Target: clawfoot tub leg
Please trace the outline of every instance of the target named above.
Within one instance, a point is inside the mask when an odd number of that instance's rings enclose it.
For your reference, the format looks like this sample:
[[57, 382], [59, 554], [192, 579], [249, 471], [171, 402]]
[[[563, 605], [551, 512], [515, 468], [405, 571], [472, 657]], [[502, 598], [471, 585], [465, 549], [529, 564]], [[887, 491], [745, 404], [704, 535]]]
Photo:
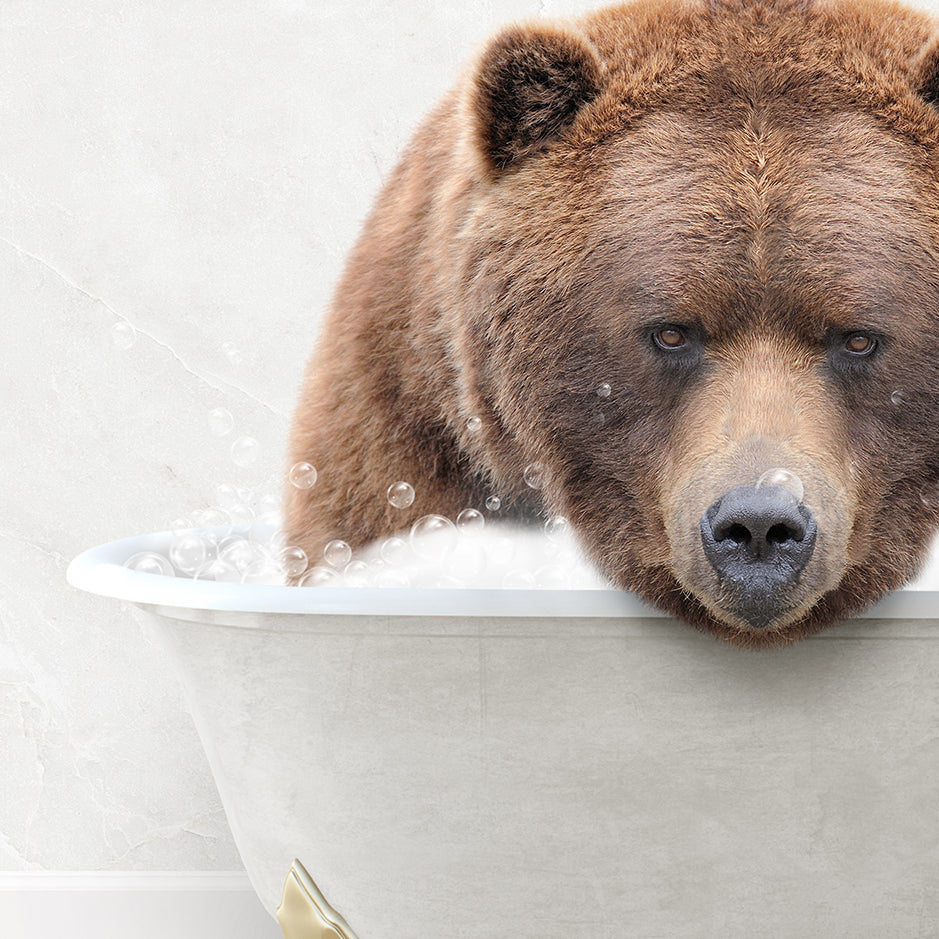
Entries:
[[358, 939], [343, 918], [331, 908], [299, 860], [294, 860], [286, 879], [281, 902], [277, 909], [277, 917], [285, 939]]

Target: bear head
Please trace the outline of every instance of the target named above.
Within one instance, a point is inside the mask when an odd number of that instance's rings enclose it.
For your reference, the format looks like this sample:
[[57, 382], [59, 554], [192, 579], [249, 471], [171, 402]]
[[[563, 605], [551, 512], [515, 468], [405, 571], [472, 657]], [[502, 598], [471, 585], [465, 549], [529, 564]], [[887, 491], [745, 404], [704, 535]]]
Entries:
[[[565, 515], [592, 560], [615, 584], [699, 627], [742, 645], [772, 645], [799, 638], [864, 607], [915, 573], [939, 524], [939, 33], [931, 17], [888, 3], [716, 2], [641, 3], [605, 10], [571, 24], [514, 26], [492, 40], [414, 144], [376, 209], [338, 295], [330, 330], [351, 342], [347, 297], [354, 279], [363, 304], [381, 310], [383, 297], [362, 287], [369, 277], [409, 279], [408, 297], [369, 321], [371, 359], [352, 363], [336, 339], [325, 344], [346, 376], [410, 355], [411, 365], [386, 366], [399, 385], [393, 396], [381, 385], [382, 407], [397, 408], [397, 444], [378, 430], [371, 433], [385, 451], [435, 439], [425, 471], [440, 482], [441, 510], [491, 490], [526, 515]], [[313, 421], [314, 398], [343, 383], [336, 370], [309, 393], [293, 456], [318, 462], [323, 446], [301, 429]], [[376, 538], [402, 520], [387, 512], [368, 524], [348, 513], [341, 524]], [[314, 418], [336, 435], [358, 433], [337, 405]], [[296, 532], [313, 507], [288, 505]], [[530, 466], [537, 467], [537, 489], [523, 483]], [[394, 265], [381, 266], [379, 251], [395, 253]], [[376, 356], [375, 329], [386, 339]]]

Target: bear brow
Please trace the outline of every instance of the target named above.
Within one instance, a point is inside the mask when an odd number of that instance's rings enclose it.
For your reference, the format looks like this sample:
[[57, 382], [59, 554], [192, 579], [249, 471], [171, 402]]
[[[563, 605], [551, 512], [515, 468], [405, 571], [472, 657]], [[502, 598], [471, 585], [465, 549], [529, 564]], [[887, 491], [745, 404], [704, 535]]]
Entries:
[[[802, 297], [800, 320], [809, 332], [856, 331], [888, 336], [899, 327], [907, 317], [910, 306], [916, 304], [920, 294], [910, 283], [902, 293], [898, 294], [882, 285], [859, 284], [855, 286], [842, 284], [832, 288], [820, 284]], [[877, 270], [873, 264], [871, 270]]]

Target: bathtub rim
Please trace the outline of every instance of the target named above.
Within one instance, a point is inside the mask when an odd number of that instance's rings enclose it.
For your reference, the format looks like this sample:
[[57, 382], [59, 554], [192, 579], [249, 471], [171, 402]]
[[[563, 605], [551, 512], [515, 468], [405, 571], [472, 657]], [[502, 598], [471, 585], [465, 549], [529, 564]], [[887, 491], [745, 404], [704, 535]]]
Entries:
[[150, 607], [252, 613], [321, 614], [359, 616], [445, 616], [542, 618], [547, 616], [605, 618], [665, 618], [669, 615], [643, 604], [636, 595], [611, 589], [505, 589], [449, 588], [443, 589], [340, 587], [301, 588], [290, 586], [222, 584], [134, 571], [122, 566], [127, 557], [142, 551], [164, 552], [175, 532], [165, 531], [119, 539], [87, 549], [72, 560], [66, 573], [68, 583], [87, 592]]
[[[301, 588], [290, 586], [224, 584], [133, 571], [122, 565], [130, 555], [143, 551], [164, 551], [174, 532], [164, 531], [118, 539], [87, 549], [71, 560], [65, 576], [69, 584], [83, 591], [152, 608], [229, 612], [345, 616], [564, 618], [668, 619], [670, 615], [646, 605], [634, 594], [613, 589], [507, 589], [451, 588], [445, 589], [334, 587]], [[851, 619], [939, 620], [939, 590], [900, 588]]]

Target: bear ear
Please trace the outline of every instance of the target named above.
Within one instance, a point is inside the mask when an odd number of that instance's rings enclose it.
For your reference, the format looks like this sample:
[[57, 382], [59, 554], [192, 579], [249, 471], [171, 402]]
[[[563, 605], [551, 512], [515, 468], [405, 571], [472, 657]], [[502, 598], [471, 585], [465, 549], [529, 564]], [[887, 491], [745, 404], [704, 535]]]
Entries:
[[911, 67], [911, 75], [915, 89], [922, 98], [935, 107], [939, 107], [939, 34], [930, 40], [914, 60]]
[[475, 126], [475, 144], [490, 175], [494, 176], [522, 158], [542, 148], [571, 124], [582, 107], [598, 95], [602, 85], [603, 68], [595, 51], [587, 40], [568, 31], [540, 25], [512, 27], [491, 41], [479, 60], [471, 92], [471, 118]]

